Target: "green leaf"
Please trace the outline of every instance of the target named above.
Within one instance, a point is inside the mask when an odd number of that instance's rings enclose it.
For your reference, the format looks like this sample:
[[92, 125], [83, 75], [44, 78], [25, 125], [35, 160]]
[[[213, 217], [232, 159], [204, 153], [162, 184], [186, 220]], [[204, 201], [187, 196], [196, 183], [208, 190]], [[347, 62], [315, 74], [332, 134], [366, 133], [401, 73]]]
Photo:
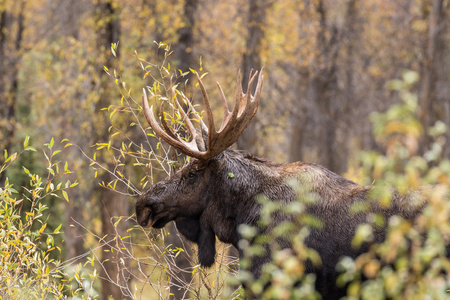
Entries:
[[228, 175], [229, 178], [234, 178], [235, 176], [233, 173], [229, 172]]
[[[17, 153], [13, 153], [11, 156], [7, 157], [5, 161], [4, 162], [5, 165], [8, 161], [13, 160], [17, 157]], [[4, 166], [5, 168], [7, 167], [5, 166]]]
[[53, 136], [48, 146], [51, 150], [54, 144], [54, 139]]
[[27, 168], [23, 167], [24, 170], [26, 174], [30, 175], [30, 172]]
[[27, 148], [28, 147], [29, 139], [31, 137], [27, 136], [26, 137], [24, 141], [24, 148]]
[[118, 227], [117, 226], [120, 222], [122, 219], [122, 217], [119, 217], [117, 221], [114, 223], [114, 227]]
[[53, 233], [59, 233], [60, 228], [61, 230], [62, 225], [61, 223], [54, 231]]

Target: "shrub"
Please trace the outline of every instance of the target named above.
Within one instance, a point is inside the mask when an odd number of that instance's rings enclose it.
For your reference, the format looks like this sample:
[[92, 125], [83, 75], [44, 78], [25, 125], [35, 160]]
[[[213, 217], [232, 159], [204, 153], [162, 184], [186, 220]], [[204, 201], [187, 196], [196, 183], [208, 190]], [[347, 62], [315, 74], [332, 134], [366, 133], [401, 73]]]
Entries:
[[[69, 173], [68, 164], [54, 161], [60, 150], [53, 151], [54, 139], [46, 145], [47, 149], [44, 154], [48, 163], [48, 174], [42, 176], [34, 173], [22, 165], [23, 171], [29, 178], [29, 184], [20, 188], [24, 193], [19, 193], [6, 177], [4, 185], [0, 187], [0, 297], [6, 299], [46, 299], [50, 298], [59, 299], [71, 297], [93, 298], [96, 294], [92, 287], [93, 282], [97, 276], [95, 271], [87, 276], [81, 266], [73, 270], [69, 262], [63, 262], [55, 258], [61, 255], [61, 245], [55, 244], [55, 238], [61, 234], [61, 225], [49, 233], [47, 227], [50, 216], [46, 211], [50, 208], [45, 204], [45, 198], [56, 197], [69, 201], [66, 190], [75, 187], [78, 183], [67, 181], [63, 182], [60, 178]], [[0, 174], [4, 172], [26, 151], [36, 151], [34, 147], [28, 145], [29, 137], [24, 141], [24, 149], [19, 153], [14, 153], [10, 155], [4, 150], [4, 161], [0, 167]], [[24, 205], [27, 201], [29, 205]]]
[[[424, 133], [423, 127], [418, 120], [419, 107], [417, 96], [409, 91], [419, 77], [415, 72], [405, 72], [402, 79], [390, 82], [388, 86], [400, 94], [402, 103], [393, 106], [384, 113], [375, 113], [371, 116], [375, 138], [385, 152], [367, 151], [361, 152], [352, 173], [363, 175], [354, 179], [365, 185], [371, 185], [371, 196], [367, 201], [384, 208], [390, 207], [394, 189], [402, 195], [408, 195], [410, 201], [417, 201], [420, 195], [425, 195], [428, 203], [417, 221], [413, 223], [398, 216], [386, 219], [380, 214], [371, 213], [366, 210], [373, 206], [357, 204], [350, 208], [351, 212], [368, 212], [368, 219], [356, 229], [352, 244], [357, 248], [366, 242], [369, 251], [355, 258], [343, 257], [337, 266], [339, 272], [338, 285], [346, 287], [348, 299], [447, 299], [450, 282], [446, 275], [450, 270], [450, 261], [447, 257], [447, 246], [450, 242], [450, 207], [449, 203], [450, 185], [450, 161], [441, 157], [445, 141], [443, 135], [447, 129], [444, 123], [438, 121], [427, 133], [434, 141], [429, 150], [419, 156], [420, 146]], [[321, 261], [317, 253], [304, 244], [311, 229], [316, 228], [320, 230], [321, 222], [306, 213], [306, 206], [314, 202], [315, 197], [302, 181], [292, 185], [301, 196], [297, 201], [286, 206], [279, 205], [275, 202], [261, 199], [261, 219], [257, 227], [242, 225], [239, 229], [243, 238], [240, 242], [246, 257], [260, 256], [270, 251], [273, 260], [263, 266], [261, 278], [255, 279], [251, 273], [251, 260], [245, 259], [241, 261], [241, 270], [237, 280], [246, 286], [250, 294], [262, 299], [319, 299], [320, 295], [314, 290], [315, 276], [305, 272], [305, 265], [309, 263], [320, 265]], [[284, 223], [275, 228], [269, 236], [261, 236], [259, 228], [270, 225], [271, 215], [282, 212], [294, 221]], [[292, 249], [280, 249], [276, 240], [286, 236], [292, 236]], [[377, 243], [372, 232], [386, 227], [387, 231], [385, 242]]]

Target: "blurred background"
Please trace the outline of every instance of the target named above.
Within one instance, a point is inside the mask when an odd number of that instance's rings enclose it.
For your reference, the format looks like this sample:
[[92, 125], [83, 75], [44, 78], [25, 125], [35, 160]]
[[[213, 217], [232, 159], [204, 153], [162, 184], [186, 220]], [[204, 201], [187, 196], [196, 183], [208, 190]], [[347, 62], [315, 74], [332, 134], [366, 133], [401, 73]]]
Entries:
[[[121, 78], [126, 84], [128, 95], [140, 102], [142, 88], [151, 82], [144, 75], [140, 63], [145, 60], [151, 63], [160, 42], [170, 46], [172, 53], [168, 59], [172, 69], [186, 72], [192, 69], [209, 73], [203, 79], [212, 99], [219, 99], [215, 81], [220, 82], [229, 100], [233, 101], [237, 69], [241, 70], [245, 87], [250, 69], [264, 69], [265, 80], [259, 112], [254, 121], [238, 141], [237, 148], [277, 162], [302, 161], [318, 163], [337, 173], [357, 177], [352, 171], [356, 153], [361, 150], [382, 150], [372, 134], [371, 112], [384, 112], [393, 105], [402, 101], [401, 93], [394, 92], [390, 86], [403, 83], [390, 80], [404, 78], [406, 70], [420, 79], [411, 81], [408, 89], [417, 96], [417, 115], [420, 125], [393, 129], [414, 137], [417, 131], [426, 132], [438, 121], [450, 125], [450, 35], [449, 2], [444, 0], [370, 0], [234, 0], [224, 1], [202, 0], [132, 0], [128, 1], [102, 0], [0, 0], [0, 151], [12, 153], [20, 148], [27, 135], [38, 152], [20, 155], [20, 163], [0, 174], [0, 186], [4, 186], [6, 178], [17, 187], [30, 185], [21, 165], [39, 173], [48, 167], [42, 157], [42, 146], [53, 138], [62, 150], [60, 160], [69, 162], [72, 182], [77, 181], [79, 186], [67, 191], [70, 202], [51, 198], [48, 203], [52, 215], [47, 230], [61, 226], [64, 232], [60, 245], [64, 259], [83, 258], [98, 240], [105, 240], [127, 230], [132, 221], [121, 227], [111, 221], [113, 217], [130, 217], [134, 212], [134, 198], [129, 196], [130, 192], [117, 193], [100, 185], [112, 180], [110, 173], [88, 167], [92, 163], [80, 150], [91, 158], [99, 144], [109, 140], [113, 108], [120, 105], [124, 94], [113, 79]], [[411, 152], [421, 154], [429, 148], [431, 141], [423, 134], [420, 138], [405, 141]], [[122, 293], [112, 279], [101, 281], [104, 298]], [[98, 271], [107, 274], [120, 273], [115, 264], [108, 265], [110, 252], [102, 254], [103, 267]], [[138, 175], [129, 175], [139, 191], [145, 185]], [[127, 123], [117, 117], [115, 127], [132, 132]], [[105, 169], [117, 168], [117, 161], [104, 159]], [[155, 171], [150, 178], [155, 181], [165, 177], [167, 172]], [[442, 149], [443, 157], [450, 158], [450, 147], [447, 141]], [[63, 148], [59, 142], [68, 140], [77, 147]], [[192, 80], [189, 73], [180, 81], [188, 87]], [[220, 103], [213, 101], [216, 108], [220, 108]], [[139, 137], [132, 138], [139, 145]]]

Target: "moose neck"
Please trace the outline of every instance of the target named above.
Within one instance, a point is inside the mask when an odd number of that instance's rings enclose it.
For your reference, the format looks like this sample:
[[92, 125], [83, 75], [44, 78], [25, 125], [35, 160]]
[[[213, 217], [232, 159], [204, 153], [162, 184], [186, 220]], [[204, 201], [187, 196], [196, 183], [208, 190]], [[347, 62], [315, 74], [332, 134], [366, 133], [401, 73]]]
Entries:
[[219, 210], [225, 219], [232, 220], [238, 225], [243, 223], [248, 224], [255, 224], [259, 216], [260, 205], [258, 204], [257, 197], [262, 195], [272, 200], [292, 201], [295, 197], [294, 191], [286, 183], [287, 172], [283, 172], [280, 168], [284, 165], [277, 164], [254, 157], [243, 152], [232, 150], [225, 150], [218, 159], [220, 165], [219, 173], [225, 183], [222, 187], [218, 190], [220, 194], [214, 204]]
[[260, 159], [236, 150], [226, 150], [217, 159], [218, 167], [218, 182], [224, 182], [216, 191], [215, 200], [211, 204], [215, 207], [215, 211], [225, 220], [233, 220], [237, 226], [244, 223], [255, 226], [260, 214], [260, 205], [258, 201], [258, 196], [264, 196], [271, 201], [282, 201], [284, 205], [296, 200], [296, 193], [289, 182], [296, 182], [303, 185], [312, 192], [316, 193], [320, 199], [330, 199], [325, 202], [319, 200], [316, 206], [328, 209], [339, 206], [339, 199], [350, 198], [356, 194], [363, 193], [366, 189], [318, 165], [300, 162], [284, 164], [278, 164]]

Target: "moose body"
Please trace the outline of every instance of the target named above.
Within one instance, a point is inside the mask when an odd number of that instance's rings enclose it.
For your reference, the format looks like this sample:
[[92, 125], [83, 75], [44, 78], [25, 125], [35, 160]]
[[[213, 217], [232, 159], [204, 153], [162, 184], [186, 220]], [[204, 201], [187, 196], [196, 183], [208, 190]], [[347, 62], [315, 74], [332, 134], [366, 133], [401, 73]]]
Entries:
[[[367, 221], [367, 213], [352, 214], [348, 211], [354, 203], [367, 200], [371, 189], [359, 185], [336, 174], [318, 165], [300, 162], [285, 164], [277, 164], [228, 148], [248, 125], [256, 112], [262, 83], [262, 76], [260, 75], [254, 98], [249, 93], [243, 94], [239, 83], [236, 92], [237, 99], [233, 113], [229, 112], [221, 89], [225, 110], [224, 121], [218, 132], [215, 129], [208, 98], [199, 77], [208, 116], [208, 126], [205, 125], [191, 105], [191, 111], [198, 119], [202, 126], [201, 137], [185, 113], [179, 108], [193, 139], [189, 143], [179, 138], [161, 118], [165, 131], [157, 123], [144, 91], [144, 112], [152, 128], [167, 142], [192, 158], [186, 166], [167, 179], [155, 184], [142, 194], [136, 204], [137, 221], [142, 226], [161, 228], [171, 221], [175, 221], [178, 230], [189, 240], [197, 244], [199, 261], [202, 266], [209, 267], [214, 263], [216, 237], [223, 242], [232, 244], [238, 249], [241, 257], [245, 254], [239, 246], [240, 237], [238, 227], [242, 224], [258, 226], [261, 207], [257, 199], [261, 194], [271, 201], [279, 201], [284, 205], [302, 198], [289, 183], [290, 179], [302, 178], [298, 184], [306, 183], [318, 199], [307, 207], [307, 212], [323, 222], [323, 229], [312, 229], [305, 242], [308, 247], [317, 250], [322, 262], [320, 266], [307, 265], [307, 271], [317, 274], [316, 287], [324, 299], [338, 299], [345, 295], [345, 289], [336, 286], [336, 265], [341, 257], [346, 256], [355, 257], [367, 250], [367, 244], [357, 249], [352, 247], [351, 242], [358, 225]], [[393, 215], [399, 215], [412, 221], [420, 211], [420, 206], [412, 206], [405, 197], [395, 196], [392, 203], [386, 210], [374, 205], [370, 211], [380, 213], [387, 219]], [[252, 258], [252, 273], [256, 278], [260, 275], [261, 267], [272, 259], [270, 253], [263, 256]], [[290, 216], [277, 212], [269, 226], [260, 229], [261, 234], [266, 233], [282, 222], [290, 220]], [[288, 237], [278, 240], [281, 248], [290, 248], [291, 244]], [[385, 233], [382, 229], [374, 232], [376, 242], [383, 241]], [[250, 76], [249, 85], [247, 91], [251, 91], [252, 84], [257, 74]]]
[[[311, 189], [318, 197], [317, 201], [308, 207], [308, 212], [323, 222], [324, 228], [312, 230], [306, 241], [306, 245], [319, 253], [323, 264], [317, 268], [310, 265], [308, 272], [314, 272], [317, 276], [317, 289], [324, 299], [338, 299], [345, 295], [345, 290], [336, 287], [336, 265], [341, 257], [346, 256], [355, 257], [364, 252], [366, 248], [354, 249], [350, 244], [358, 225], [367, 221], [367, 213], [350, 214], [349, 209], [355, 202], [366, 201], [370, 189], [359, 185], [336, 174], [318, 165], [299, 162], [287, 164], [277, 164], [259, 159], [239, 151], [228, 149], [206, 163], [195, 159], [171, 177], [154, 185], [143, 194], [136, 204], [137, 220], [140, 225], [161, 228], [171, 221], [175, 221], [178, 230], [189, 240], [198, 244], [199, 263], [207, 268], [214, 263], [216, 236], [220, 241], [231, 244], [239, 249], [239, 240], [238, 225], [243, 224], [257, 226], [261, 209], [256, 197], [263, 195], [272, 201], [281, 201], [284, 205], [300, 199], [288, 182], [290, 178], [308, 178]], [[407, 219], [413, 219], [420, 210], [401, 197], [395, 197], [391, 206], [384, 210], [375, 207], [369, 212], [380, 212], [387, 218], [393, 215], [399, 215]], [[257, 278], [262, 266], [271, 260], [271, 255], [253, 258], [252, 271]], [[262, 234], [288, 219], [288, 215], [276, 214], [270, 226], [261, 229]], [[374, 239], [379, 242], [384, 239], [384, 231], [380, 231]], [[280, 242], [281, 249], [290, 247], [289, 239]]]

